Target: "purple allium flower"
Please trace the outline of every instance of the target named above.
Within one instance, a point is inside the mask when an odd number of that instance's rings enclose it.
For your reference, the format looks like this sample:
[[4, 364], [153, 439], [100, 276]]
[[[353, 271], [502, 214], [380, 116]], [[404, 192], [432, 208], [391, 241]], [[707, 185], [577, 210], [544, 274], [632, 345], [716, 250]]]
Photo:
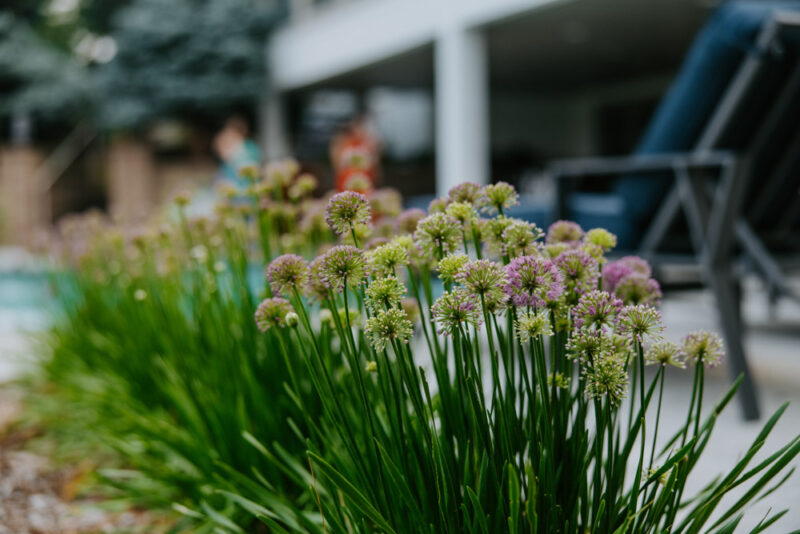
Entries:
[[456, 280], [469, 291], [480, 297], [487, 307], [485, 311], [489, 312], [502, 308], [506, 298], [503, 288], [508, 284], [508, 278], [504, 269], [500, 264], [483, 259], [466, 263], [456, 275]]
[[652, 271], [647, 261], [637, 256], [626, 256], [604, 266], [602, 271], [603, 281], [603, 289], [607, 291], [613, 291], [616, 287], [617, 283], [624, 277], [632, 273], [637, 273], [647, 277], [651, 277]]
[[476, 294], [470, 293], [463, 288], [459, 287], [449, 292], [446, 292], [436, 300], [431, 308], [432, 317], [439, 324], [439, 334], [450, 334], [457, 330], [461, 324], [466, 323], [478, 327], [482, 324], [480, 309], [480, 303]]
[[628, 377], [623, 360], [612, 354], [608, 354], [595, 359], [592, 366], [586, 369], [586, 381], [585, 394], [588, 399], [600, 399], [606, 396], [613, 405], [618, 405], [625, 396], [628, 382]]
[[513, 186], [505, 182], [501, 181], [494, 184], [487, 185], [482, 188], [480, 196], [477, 201], [477, 206], [485, 212], [489, 213], [502, 212], [504, 208], [508, 208], [519, 204], [518, 199], [518, 194]]
[[619, 314], [619, 324], [617, 329], [619, 334], [628, 336], [641, 343], [645, 337], [658, 336], [663, 332], [664, 328], [662, 322], [661, 313], [653, 307], [643, 304], [625, 306]]
[[327, 223], [332, 230], [339, 235], [343, 235], [351, 232], [353, 228], [360, 224], [365, 224], [369, 222], [370, 218], [370, 209], [368, 200], [363, 194], [352, 191], [345, 191], [332, 196], [325, 209]]
[[597, 288], [598, 280], [600, 276], [598, 261], [580, 249], [570, 249], [563, 252], [555, 258], [554, 263], [561, 273], [565, 289], [565, 296], [568, 304], [576, 304], [581, 295]]
[[661, 340], [649, 348], [645, 355], [645, 361], [649, 364], [656, 364], [664, 366], [669, 365], [681, 368], [685, 368], [685, 364], [682, 360], [683, 354], [676, 344], [668, 341]]
[[453, 218], [443, 213], [435, 213], [419, 221], [414, 237], [415, 244], [423, 251], [423, 253], [434, 259], [440, 259], [458, 248], [462, 234], [462, 229], [460, 224]]
[[616, 325], [617, 321], [617, 317], [621, 310], [623, 305], [622, 301], [606, 292], [597, 290], [593, 290], [582, 295], [577, 304], [573, 310], [573, 314], [575, 318], [575, 325], [577, 328], [588, 329], [592, 327], [599, 329]]
[[416, 230], [419, 221], [426, 217], [426, 213], [424, 210], [417, 208], [413, 208], [404, 211], [398, 216], [395, 222], [395, 229], [399, 232], [409, 234], [413, 234]]
[[448, 197], [451, 202], [461, 202], [473, 205], [477, 202], [481, 195], [481, 187], [475, 183], [465, 182], [451, 188], [448, 193]]
[[341, 245], [332, 248], [321, 257], [319, 265], [319, 275], [322, 282], [333, 292], [340, 292], [346, 283], [350, 288], [356, 287], [366, 275], [366, 264], [363, 252], [359, 249], [350, 245]]
[[378, 311], [374, 316], [367, 320], [365, 331], [368, 338], [371, 344], [376, 351], [380, 351], [384, 350], [391, 340], [398, 340], [406, 344], [413, 334], [414, 328], [405, 311], [401, 309], [391, 308], [391, 309]]
[[714, 367], [720, 364], [724, 354], [722, 341], [717, 334], [705, 331], [698, 331], [689, 334], [682, 339], [682, 351], [685, 355], [687, 361], [696, 363], [702, 363], [709, 367]]
[[255, 312], [254, 316], [257, 327], [261, 332], [265, 332], [274, 326], [281, 327], [286, 326], [285, 317], [291, 310], [291, 306], [288, 300], [280, 297], [275, 297], [266, 299], [259, 304]]
[[516, 306], [542, 307], [549, 303], [556, 301], [562, 294], [564, 290], [562, 276], [551, 260], [531, 255], [513, 259], [506, 269], [508, 281], [504, 288], [505, 292]]
[[563, 220], [560, 220], [553, 223], [549, 226], [546, 239], [547, 243], [570, 243], [579, 241], [583, 237], [584, 233], [581, 227], [575, 222]]
[[624, 277], [617, 283], [613, 293], [619, 297], [626, 304], [648, 304], [657, 305], [662, 297], [660, 286], [656, 280], [635, 272]]
[[441, 213], [445, 213], [446, 209], [450, 202], [450, 199], [447, 197], [440, 197], [434, 199], [429, 203], [428, 208], [428, 213], [430, 214]]
[[367, 288], [365, 297], [366, 303], [373, 312], [383, 309], [394, 308], [400, 303], [402, 298], [406, 293], [406, 288], [397, 277], [390, 275], [383, 278], [376, 279], [371, 282]]
[[307, 262], [299, 256], [294, 254], [285, 254], [277, 258], [270, 263], [266, 270], [266, 274], [272, 290], [274, 294], [285, 294], [292, 293], [294, 289], [301, 293], [305, 290], [309, 275], [309, 268]]

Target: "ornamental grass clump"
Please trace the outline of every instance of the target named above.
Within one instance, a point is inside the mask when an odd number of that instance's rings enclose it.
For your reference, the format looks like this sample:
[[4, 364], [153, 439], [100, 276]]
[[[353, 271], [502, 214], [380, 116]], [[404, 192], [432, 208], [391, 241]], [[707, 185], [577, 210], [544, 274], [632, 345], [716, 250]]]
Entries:
[[[253, 471], [257, 471], [287, 506], [307, 507], [305, 487], [271, 457], [264, 455], [253, 443], [267, 443], [275, 457], [304, 460], [306, 436], [312, 433], [323, 409], [301, 355], [313, 342], [302, 335], [305, 317], [299, 298], [325, 299], [330, 288], [321, 275], [321, 261], [306, 262], [338, 240], [324, 219], [327, 199], [313, 198], [316, 179], [300, 172], [299, 164], [288, 159], [259, 169], [244, 169], [246, 188], [222, 187], [213, 214], [194, 216], [191, 195], [182, 193], [146, 226], [134, 229], [117, 226], [98, 213], [65, 219], [52, 243], [57, 314], [46, 340], [49, 349], [41, 363], [45, 394], [34, 399], [60, 443], [75, 449], [80, 458], [103, 458], [98, 474], [103, 483], [120, 489], [124, 498], [136, 504], [179, 511], [175, 529], [198, 532], [248, 530], [259, 521], [235, 502], [253, 494]], [[326, 324], [312, 339], [325, 354], [327, 368], [341, 375], [346, 369], [337, 341]], [[345, 278], [356, 284], [366, 270], [361, 259], [354, 266], [336, 269], [327, 261], [324, 273], [334, 273], [334, 286]], [[372, 231], [395, 222], [393, 215], [371, 216]], [[369, 210], [358, 196], [358, 211], [346, 220], [361, 224]], [[382, 196], [383, 211], [393, 213], [392, 194]], [[343, 386], [337, 381], [330, 383], [334, 392]], [[223, 493], [234, 488], [236, 497]]]
[[[273, 532], [442, 532], [632, 533], [734, 532], [747, 505], [769, 494], [788, 478], [786, 468], [800, 452], [800, 436], [756, 465], [750, 464], [786, 407], [781, 408], [731, 471], [691, 494], [686, 483], [704, 452], [719, 415], [736, 392], [739, 382], [710, 410], [704, 411], [704, 368], [719, 364], [724, 352], [718, 336], [705, 332], [689, 333], [679, 346], [664, 339], [658, 303], [662, 294], [645, 260], [632, 257], [610, 262], [604, 255], [615, 246], [616, 236], [602, 229], [585, 230], [573, 222], [558, 221], [545, 234], [533, 225], [503, 215], [518, 199], [511, 185], [502, 183], [482, 188], [469, 183], [453, 188], [446, 197], [433, 202], [427, 215], [405, 212], [396, 230], [408, 233], [365, 253], [357, 241], [332, 248], [316, 260], [322, 286], [293, 302], [301, 318], [294, 351], [315, 387], [303, 393], [319, 400], [323, 412], [306, 434], [307, 454], [284, 465], [307, 492], [296, 507], [275, 506], [275, 492], [266, 486], [238, 504], [261, 518]], [[664, 385], [683, 371], [694, 375], [690, 400], [680, 427], [663, 429], [662, 411], [680, 409], [662, 404]], [[328, 348], [335, 338], [346, 368], [337, 370]], [[765, 530], [785, 513], [779, 511], [764, 518], [753, 532]], [[405, 294], [417, 305], [419, 322], [405, 311]], [[731, 503], [722, 499], [734, 488], [746, 488], [744, 495]], [[479, 221], [474, 208], [494, 216]], [[673, 433], [665, 445], [656, 442], [666, 432]], [[272, 458], [268, 444], [258, 445]]]
[[[658, 306], [662, 291], [641, 258], [606, 259], [617, 239], [607, 231], [560, 220], [545, 231], [505, 213], [519, 198], [510, 184], [458, 186], [423, 210], [401, 211], [396, 193], [342, 193], [318, 200], [309, 197], [314, 182], [291, 160], [246, 172], [250, 184], [245, 192], [228, 191], [211, 218], [189, 218], [186, 197], [176, 202], [174, 215], [131, 237], [92, 215], [64, 229], [66, 268], [55, 276], [61, 313], [49, 339], [53, 354], [43, 364], [56, 423], [84, 447], [102, 446], [116, 453], [115, 469], [100, 474], [140, 505], [171, 506], [182, 515], [174, 529], [197, 532], [412, 533], [733, 533], [748, 504], [771, 493], [786, 480], [800, 448], [800, 436], [766, 458], [753, 460], [787, 406], [781, 407], [731, 470], [696, 493], [687, 483], [708, 444], [718, 416], [734, 395], [739, 382], [710, 409], [704, 393], [705, 369], [719, 364], [725, 351], [716, 334], [692, 332], [678, 345], [665, 340]], [[662, 392], [677, 373], [692, 373], [688, 406], [665, 405]], [[681, 426], [663, 429], [662, 411], [681, 410]], [[783, 515], [778, 511], [763, 519], [754, 532], [766, 529]], [[734, 489], [744, 492], [731, 502], [725, 498]]]

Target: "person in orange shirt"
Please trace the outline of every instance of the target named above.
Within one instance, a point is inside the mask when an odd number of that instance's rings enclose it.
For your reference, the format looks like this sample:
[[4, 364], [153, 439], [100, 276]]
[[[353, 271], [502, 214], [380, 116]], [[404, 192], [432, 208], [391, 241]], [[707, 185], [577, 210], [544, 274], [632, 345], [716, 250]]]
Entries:
[[366, 119], [361, 116], [352, 121], [339, 133], [334, 136], [331, 142], [330, 152], [335, 174], [335, 186], [338, 191], [352, 190], [364, 193], [370, 191], [375, 188], [378, 170], [379, 152], [379, 144], [374, 134], [370, 131]]

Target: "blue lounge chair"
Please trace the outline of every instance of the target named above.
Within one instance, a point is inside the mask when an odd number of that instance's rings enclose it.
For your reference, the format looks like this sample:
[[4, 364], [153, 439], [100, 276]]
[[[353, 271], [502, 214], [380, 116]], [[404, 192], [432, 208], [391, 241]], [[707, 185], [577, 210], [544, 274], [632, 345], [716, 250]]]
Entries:
[[[796, 232], [800, 217], [800, 1], [739, 1], [722, 4], [697, 37], [678, 75], [654, 115], [633, 156], [621, 158], [595, 158], [554, 162], [548, 169], [557, 181], [557, 217], [575, 220], [585, 227], [603, 226], [618, 234], [622, 248], [634, 249], [658, 263], [658, 253], [682, 212], [685, 219], [684, 241], [699, 264], [716, 297], [733, 374], [746, 376], [739, 392], [746, 419], [755, 419], [759, 413], [756, 392], [742, 345], [742, 324], [739, 312], [738, 278], [734, 273], [733, 262], [743, 254], [775, 292], [796, 297], [787, 285], [775, 253], [798, 248]], [[610, 193], [582, 193], [576, 186], [576, 178], [614, 176]]]

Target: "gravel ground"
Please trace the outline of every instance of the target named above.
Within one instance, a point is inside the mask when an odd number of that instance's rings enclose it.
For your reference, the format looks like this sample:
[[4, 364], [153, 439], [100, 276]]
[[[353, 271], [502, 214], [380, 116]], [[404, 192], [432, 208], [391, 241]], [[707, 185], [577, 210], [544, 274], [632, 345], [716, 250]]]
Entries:
[[0, 534], [65, 534], [101, 532], [126, 532], [147, 533], [164, 532], [165, 528], [156, 524], [152, 516], [140, 510], [109, 511], [102, 498], [81, 495], [79, 491], [83, 480], [89, 472], [83, 466], [55, 468], [47, 458], [25, 450], [25, 445], [32, 436], [30, 432], [17, 429], [14, 424], [22, 408], [20, 390], [8, 385], [0, 385]]

